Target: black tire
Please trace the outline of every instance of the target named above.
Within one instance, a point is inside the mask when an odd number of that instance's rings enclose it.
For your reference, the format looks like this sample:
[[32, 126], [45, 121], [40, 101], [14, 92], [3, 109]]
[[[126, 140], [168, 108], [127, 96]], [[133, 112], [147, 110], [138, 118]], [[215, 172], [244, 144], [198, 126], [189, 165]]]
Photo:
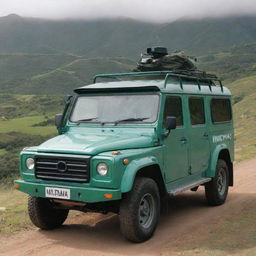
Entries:
[[205, 193], [208, 204], [214, 206], [222, 205], [226, 200], [228, 194], [229, 182], [229, 172], [228, 167], [225, 161], [221, 159], [219, 159], [217, 163], [216, 170], [216, 175], [212, 180], [212, 181], [206, 184], [205, 187]]
[[49, 199], [42, 198], [38, 197], [29, 196], [28, 201], [28, 210], [29, 216], [33, 224], [39, 228], [44, 230], [48, 230], [56, 228], [62, 225], [66, 219], [68, 215], [69, 211], [68, 209], [55, 209]]
[[126, 239], [133, 242], [142, 242], [148, 240], [153, 234], [156, 228], [158, 221], [160, 213], [160, 200], [158, 187], [154, 180], [149, 178], [139, 177], [135, 179], [133, 188], [130, 192], [125, 195], [121, 202], [119, 215], [121, 232]]

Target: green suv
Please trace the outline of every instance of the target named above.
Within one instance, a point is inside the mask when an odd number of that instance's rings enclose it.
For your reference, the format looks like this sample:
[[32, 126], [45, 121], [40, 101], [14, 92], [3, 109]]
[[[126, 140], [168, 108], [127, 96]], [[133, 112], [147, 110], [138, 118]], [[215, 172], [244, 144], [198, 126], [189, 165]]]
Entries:
[[169, 71], [127, 73], [96, 75], [93, 84], [76, 89], [76, 96], [67, 98], [63, 114], [56, 115], [56, 124], [59, 135], [36, 147], [25, 148], [20, 155], [21, 180], [16, 180], [14, 185], [18, 190], [29, 194], [28, 209], [31, 220], [40, 229], [52, 229], [62, 225], [68, 215], [69, 210], [90, 211], [105, 213], [112, 212], [119, 214], [121, 233], [130, 241], [141, 242], [150, 238], [154, 233], [160, 214], [160, 210], [166, 201], [167, 195], [173, 195], [186, 190], [196, 191], [200, 185], [204, 185], [207, 202], [211, 205], [220, 205], [225, 202], [228, 192], [228, 187], [233, 185], [234, 136], [231, 105], [231, 93], [217, 78]]

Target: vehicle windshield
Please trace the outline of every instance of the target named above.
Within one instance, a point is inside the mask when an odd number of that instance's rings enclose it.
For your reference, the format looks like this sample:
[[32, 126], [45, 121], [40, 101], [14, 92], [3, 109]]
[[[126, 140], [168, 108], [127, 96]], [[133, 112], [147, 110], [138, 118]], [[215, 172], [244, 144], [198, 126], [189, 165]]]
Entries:
[[123, 123], [152, 123], [156, 121], [158, 112], [159, 98], [159, 94], [151, 94], [143, 95], [139, 94], [137, 95], [110, 95], [88, 96], [82, 96], [78, 97], [72, 112], [70, 119], [71, 122], [88, 123], [112, 123], [116, 124]]

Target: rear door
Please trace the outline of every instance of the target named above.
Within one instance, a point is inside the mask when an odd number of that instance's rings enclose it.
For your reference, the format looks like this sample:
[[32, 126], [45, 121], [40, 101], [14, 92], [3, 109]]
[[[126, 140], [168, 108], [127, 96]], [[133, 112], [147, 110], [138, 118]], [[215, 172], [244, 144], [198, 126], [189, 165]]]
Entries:
[[199, 173], [205, 171], [208, 167], [210, 156], [210, 150], [209, 133], [208, 128], [206, 124], [206, 118], [205, 114], [206, 104], [204, 97], [188, 96], [189, 119], [190, 121], [188, 132], [189, 138], [189, 142], [190, 150], [189, 148], [190, 156], [190, 173], [192, 174]]

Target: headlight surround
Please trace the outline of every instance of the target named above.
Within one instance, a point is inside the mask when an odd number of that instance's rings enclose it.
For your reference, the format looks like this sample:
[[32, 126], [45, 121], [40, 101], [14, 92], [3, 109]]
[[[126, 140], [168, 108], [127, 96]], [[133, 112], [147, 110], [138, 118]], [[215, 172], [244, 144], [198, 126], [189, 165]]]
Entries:
[[97, 167], [97, 171], [100, 176], [106, 176], [108, 172], [108, 168], [107, 164], [106, 164], [102, 162], [98, 164]]
[[33, 158], [30, 157], [26, 159], [26, 166], [28, 170], [33, 170], [35, 166], [35, 162]]

